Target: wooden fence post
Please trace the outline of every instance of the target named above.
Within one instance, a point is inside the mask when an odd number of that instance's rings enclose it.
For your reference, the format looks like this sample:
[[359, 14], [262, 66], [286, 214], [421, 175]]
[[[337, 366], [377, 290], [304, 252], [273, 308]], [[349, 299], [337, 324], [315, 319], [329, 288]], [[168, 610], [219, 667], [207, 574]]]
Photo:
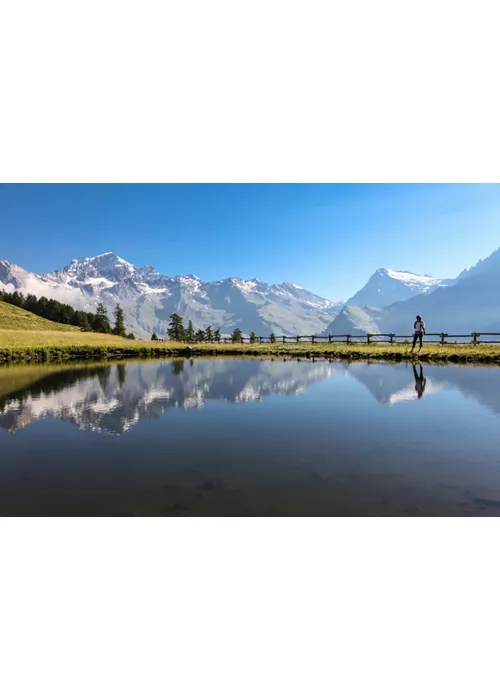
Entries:
[[296, 340], [298, 344], [300, 340], [300, 336], [297, 336], [296, 339]]
[[287, 337], [283, 336], [283, 344], [287, 343], [286, 342], [286, 339], [285, 338]]
[[390, 343], [392, 346], [394, 338], [394, 334], [390, 334]]
[[446, 334], [442, 333], [440, 334], [441, 338], [441, 345], [444, 345], [445, 341], [444, 340], [444, 335]]
[[329, 335], [328, 338], [328, 342], [331, 343], [332, 343], [332, 335]]
[[370, 344], [370, 340], [371, 334], [367, 334], [367, 344]]
[[473, 339], [473, 344], [476, 345], [477, 343], [477, 333], [472, 333]]
[[311, 341], [314, 345], [315, 341], [315, 337], [313, 334], [311, 337]]
[[350, 342], [350, 338], [351, 338], [350, 334], [347, 334], [346, 337], [346, 343], [349, 344]]

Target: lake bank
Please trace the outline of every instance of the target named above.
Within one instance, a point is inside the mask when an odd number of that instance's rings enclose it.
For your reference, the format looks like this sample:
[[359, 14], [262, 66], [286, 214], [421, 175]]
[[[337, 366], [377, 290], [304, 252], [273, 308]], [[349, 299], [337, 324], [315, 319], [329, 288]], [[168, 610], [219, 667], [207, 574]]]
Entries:
[[313, 357], [344, 360], [385, 360], [395, 362], [408, 361], [491, 364], [500, 364], [500, 345], [472, 344], [454, 344], [442, 345], [431, 343], [425, 344], [421, 351], [412, 353], [410, 344], [322, 343], [244, 343], [240, 344], [226, 343], [197, 343], [190, 345], [167, 341], [129, 340], [125, 338], [94, 333], [12, 330], [0, 330], [0, 363], [17, 362], [47, 362], [65, 360], [147, 357], [232, 356], [289, 357]]

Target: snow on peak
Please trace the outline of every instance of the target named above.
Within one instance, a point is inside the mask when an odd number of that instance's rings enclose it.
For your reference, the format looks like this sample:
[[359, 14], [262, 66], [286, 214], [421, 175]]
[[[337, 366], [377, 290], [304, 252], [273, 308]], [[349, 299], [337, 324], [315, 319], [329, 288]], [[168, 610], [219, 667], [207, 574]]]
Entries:
[[107, 252], [94, 257], [89, 259], [93, 262], [96, 261], [104, 261], [112, 264], [118, 266], [124, 266], [130, 270], [134, 270], [135, 266], [111, 252]]
[[426, 275], [420, 275], [406, 271], [398, 271], [388, 268], [384, 270], [388, 276], [406, 283], [411, 283], [438, 284], [443, 280], [436, 278]]

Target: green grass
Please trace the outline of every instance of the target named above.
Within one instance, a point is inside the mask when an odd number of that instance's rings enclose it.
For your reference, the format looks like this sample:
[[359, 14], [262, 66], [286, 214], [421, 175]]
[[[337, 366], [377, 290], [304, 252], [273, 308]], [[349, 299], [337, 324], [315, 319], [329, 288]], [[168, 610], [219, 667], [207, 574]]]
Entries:
[[[418, 359], [426, 362], [481, 363], [491, 363], [500, 364], [500, 345], [451, 344], [442, 346], [435, 344], [426, 344], [420, 353], [410, 353], [410, 344], [401, 344], [331, 343], [292, 343], [234, 344], [230, 343], [212, 344], [192, 344], [191, 354], [209, 356], [220, 355], [274, 357], [324, 357], [334, 359], [359, 360], [367, 359], [396, 361]], [[23, 330], [0, 328], [0, 362], [19, 360], [51, 361], [78, 358], [93, 358], [147, 356], [186, 356], [185, 343], [132, 340], [109, 335], [68, 330]]]
[[75, 331], [75, 327], [73, 326], [56, 323], [36, 315], [28, 311], [2, 301], [0, 301], [0, 329], [27, 330], [51, 330], [55, 332], [60, 332]]

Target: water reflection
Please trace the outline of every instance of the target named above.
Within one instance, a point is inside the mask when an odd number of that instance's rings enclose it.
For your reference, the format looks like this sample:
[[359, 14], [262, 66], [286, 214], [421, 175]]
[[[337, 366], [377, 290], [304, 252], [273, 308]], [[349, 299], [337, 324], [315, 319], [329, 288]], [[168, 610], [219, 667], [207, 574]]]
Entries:
[[142, 420], [158, 418], [169, 408], [199, 409], [208, 401], [223, 401], [235, 403], [259, 401], [274, 394], [297, 395], [315, 383], [336, 375], [353, 377], [365, 387], [376, 401], [382, 404], [394, 405], [452, 390], [458, 391], [496, 413], [500, 413], [500, 370], [490, 367], [433, 366], [396, 364], [362, 363], [349, 364], [303, 361], [216, 360], [210, 361], [190, 359], [158, 362], [107, 363], [57, 367], [51, 366], [4, 368], [0, 369], [0, 427], [13, 433], [42, 418], [55, 418], [73, 423], [80, 429], [121, 435]]
[[495, 367], [441, 366], [415, 364], [345, 363], [192, 358], [188, 360], [0, 367], [0, 498], [0, 515], [108, 515], [112, 514], [199, 515], [500, 515], [500, 430], [500, 369]]
[[[1, 369], [0, 378], [0, 427], [13, 432], [43, 418], [56, 418], [73, 423], [81, 429], [122, 435], [142, 419], [158, 418], [169, 408], [198, 409], [208, 401], [216, 400], [236, 403], [261, 400], [272, 394], [294, 395], [303, 391], [311, 384], [332, 375], [336, 368], [330, 363], [265, 362], [250, 360], [227, 360], [207, 361], [191, 361], [140, 362], [92, 365], [60, 368], [41, 367]], [[12, 390], [13, 381], [17, 376], [22, 387]]]
[[371, 363], [351, 363], [346, 366], [347, 372], [365, 386], [377, 402], [392, 405], [432, 396], [444, 392], [457, 391], [465, 398], [472, 399], [495, 413], [500, 413], [500, 368], [492, 366], [426, 365], [425, 369], [421, 364], [416, 365]]
[[415, 390], [417, 394], [417, 398], [421, 399], [425, 390], [426, 382], [426, 378], [424, 377], [423, 368], [421, 364], [419, 367], [419, 373], [417, 373], [416, 365], [412, 365], [415, 383]]

